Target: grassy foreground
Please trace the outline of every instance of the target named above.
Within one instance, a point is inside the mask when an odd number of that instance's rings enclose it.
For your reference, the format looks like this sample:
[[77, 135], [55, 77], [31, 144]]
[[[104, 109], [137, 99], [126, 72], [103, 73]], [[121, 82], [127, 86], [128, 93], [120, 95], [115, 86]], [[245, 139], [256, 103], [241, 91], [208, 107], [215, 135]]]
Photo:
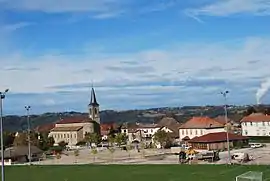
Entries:
[[217, 165], [89, 165], [79, 166], [73, 165], [75, 166], [12, 166], [6, 167], [6, 181], [88, 181], [92, 180], [101, 181], [168, 181], [234, 181], [236, 176], [248, 171], [261, 171], [264, 175], [264, 180], [270, 178], [270, 166], [239, 166]]

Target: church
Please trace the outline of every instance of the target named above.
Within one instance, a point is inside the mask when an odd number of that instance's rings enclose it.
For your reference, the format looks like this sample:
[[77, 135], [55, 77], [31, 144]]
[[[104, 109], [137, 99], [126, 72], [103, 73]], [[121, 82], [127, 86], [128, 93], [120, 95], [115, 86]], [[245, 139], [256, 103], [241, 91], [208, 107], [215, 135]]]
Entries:
[[97, 101], [94, 88], [92, 86], [91, 94], [91, 98], [90, 102], [88, 106], [88, 117], [81, 116], [79, 117], [72, 117], [61, 119], [55, 123], [55, 127], [50, 130], [49, 136], [53, 137], [55, 141], [55, 143], [58, 143], [63, 141], [67, 143], [67, 144], [71, 146], [75, 145], [79, 142], [84, 140], [86, 132], [87, 133], [96, 133], [100, 134], [100, 120], [99, 109], [99, 105]]

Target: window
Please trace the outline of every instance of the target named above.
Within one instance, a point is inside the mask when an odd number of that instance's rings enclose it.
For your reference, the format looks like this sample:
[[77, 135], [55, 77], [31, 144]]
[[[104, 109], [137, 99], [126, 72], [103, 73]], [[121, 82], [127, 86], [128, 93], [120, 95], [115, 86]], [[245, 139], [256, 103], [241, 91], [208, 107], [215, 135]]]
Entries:
[[151, 134], [153, 131], [153, 129], [151, 129]]
[[70, 135], [70, 138], [72, 138], [72, 132]]
[[192, 129], [190, 129], [190, 135], [192, 135]]
[[74, 134], [74, 138], [76, 138], [76, 134]]
[[262, 125], [265, 126], [265, 122], [262, 122]]
[[195, 135], [199, 134], [198, 133], [197, 129], [196, 131], [195, 129]]
[[250, 123], [251, 127], [253, 125], [251, 121]]
[[185, 134], [183, 129], [182, 131], [182, 135], [184, 135]]
[[246, 130], [244, 131], [245, 135], [248, 135], [248, 131]]
[[186, 135], [188, 135], [188, 130], [186, 130]]
[[69, 138], [69, 134], [67, 134], [67, 138]]
[[201, 135], [203, 135], [203, 130], [200, 131]]
[[247, 122], [245, 122], [244, 125], [247, 126]]
[[66, 138], [66, 134], [64, 134], [64, 138]]

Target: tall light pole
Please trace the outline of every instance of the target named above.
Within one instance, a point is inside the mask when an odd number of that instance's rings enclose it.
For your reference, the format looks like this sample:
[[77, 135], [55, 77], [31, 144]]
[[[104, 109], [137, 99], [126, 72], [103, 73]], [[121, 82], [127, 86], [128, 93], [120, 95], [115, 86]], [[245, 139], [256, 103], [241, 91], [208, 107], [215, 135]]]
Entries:
[[224, 110], [225, 114], [226, 130], [226, 136], [227, 142], [228, 158], [228, 164], [231, 164], [231, 160], [230, 147], [229, 135], [228, 130], [228, 118], [227, 103], [227, 93], [228, 95], [229, 91], [223, 91], [225, 92], [221, 92], [221, 93], [224, 98]]
[[30, 131], [30, 117], [29, 113], [31, 106], [25, 106], [25, 108], [27, 113], [27, 117], [28, 131], [28, 155], [29, 165], [31, 165], [31, 146], [30, 133], [31, 129]]
[[0, 122], [1, 138], [1, 181], [4, 181], [5, 180], [4, 167], [4, 147], [3, 132], [3, 101], [5, 98], [6, 94], [9, 90], [10, 89], [6, 89], [4, 92], [0, 92], [0, 96], [1, 100], [0, 105], [0, 119], [1, 117]]

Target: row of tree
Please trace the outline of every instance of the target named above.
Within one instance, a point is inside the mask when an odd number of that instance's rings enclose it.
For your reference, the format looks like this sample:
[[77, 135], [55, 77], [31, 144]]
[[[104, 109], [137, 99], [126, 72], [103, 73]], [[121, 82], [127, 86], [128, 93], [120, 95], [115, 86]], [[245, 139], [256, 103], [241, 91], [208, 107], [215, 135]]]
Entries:
[[[4, 148], [10, 147], [13, 146], [24, 146], [28, 145], [29, 140], [28, 137], [28, 132], [15, 133], [9, 132], [4, 132], [3, 135], [4, 144]], [[34, 132], [30, 132], [30, 141], [31, 145], [36, 146], [43, 150], [47, 150], [53, 146], [55, 142], [54, 141], [53, 137], [49, 137], [48, 134], [49, 133], [45, 133], [39, 134]]]
[[[167, 147], [165, 146], [168, 145], [172, 143], [172, 139], [168, 133], [162, 130], [158, 130], [153, 136], [153, 138], [155, 142], [160, 144], [162, 148], [163, 147]], [[124, 133], [118, 133], [114, 134], [109, 134], [108, 137], [107, 141], [110, 145], [112, 147], [115, 142], [117, 146], [126, 145], [128, 141], [128, 136]], [[95, 133], [87, 133], [85, 136], [85, 142], [89, 144], [90, 145], [94, 144], [97, 145], [101, 143], [102, 141], [101, 136]]]

